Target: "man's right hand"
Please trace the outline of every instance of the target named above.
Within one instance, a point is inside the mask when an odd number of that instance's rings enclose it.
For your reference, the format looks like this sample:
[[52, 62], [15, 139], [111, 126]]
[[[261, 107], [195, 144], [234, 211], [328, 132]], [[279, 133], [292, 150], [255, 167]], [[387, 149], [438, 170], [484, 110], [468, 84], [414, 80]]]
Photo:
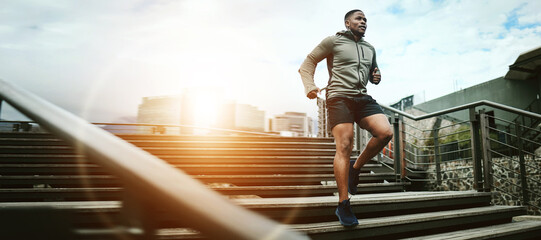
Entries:
[[313, 99], [316, 98], [320, 91], [319, 87], [318, 89], [314, 90], [313, 90], [307, 94], [307, 96], [309, 99]]

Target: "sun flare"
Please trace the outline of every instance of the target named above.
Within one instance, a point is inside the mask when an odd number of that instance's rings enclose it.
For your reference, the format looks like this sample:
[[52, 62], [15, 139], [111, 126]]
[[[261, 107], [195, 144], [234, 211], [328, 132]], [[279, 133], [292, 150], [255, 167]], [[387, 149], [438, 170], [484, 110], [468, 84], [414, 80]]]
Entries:
[[207, 127], [212, 127], [216, 125], [217, 111], [219, 110], [217, 98], [212, 96], [204, 95], [198, 95], [194, 100], [194, 122], [196, 126]]
[[188, 95], [189, 95], [192, 110], [193, 118], [193, 125], [203, 128], [198, 129], [194, 129], [195, 132], [203, 134], [208, 132], [208, 129], [203, 129], [206, 128], [216, 127], [218, 123], [217, 120], [219, 113], [221, 105], [223, 101], [219, 90], [215, 89], [195, 88], [197, 89], [189, 89]]

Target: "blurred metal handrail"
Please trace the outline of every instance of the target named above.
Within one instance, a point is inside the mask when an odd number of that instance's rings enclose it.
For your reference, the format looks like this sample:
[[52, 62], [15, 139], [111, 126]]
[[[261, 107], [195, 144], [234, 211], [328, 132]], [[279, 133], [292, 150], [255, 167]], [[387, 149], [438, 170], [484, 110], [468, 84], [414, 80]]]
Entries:
[[183, 172], [176, 169], [149, 153], [128, 143], [90, 123], [27, 91], [0, 79], [0, 99], [4, 100], [23, 114], [38, 122], [50, 131], [96, 160], [99, 164], [117, 174], [123, 181], [128, 190], [147, 196], [151, 196], [172, 212], [181, 217], [192, 217], [186, 223], [213, 239], [309, 239], [304, 235], [290, 230], [284, 226], [238, 206], [232, 203], [224, 197], [206, 187]]
[[413, 120], [421, 120], [442, 115], [462, 110], [473, 108], [480, 106], [488, 106], [496, 108], [510, 112], [523, 115], [530, 117], [537, 118], [541, 118], [541, 114], [538, 114], [520, 109], [493, 102], [486, 100], [482, 100], [446, 109], [418, 116], [416, 116], [394, 108], [380, 104], [381, 107], [385, 109], [399, 114]]

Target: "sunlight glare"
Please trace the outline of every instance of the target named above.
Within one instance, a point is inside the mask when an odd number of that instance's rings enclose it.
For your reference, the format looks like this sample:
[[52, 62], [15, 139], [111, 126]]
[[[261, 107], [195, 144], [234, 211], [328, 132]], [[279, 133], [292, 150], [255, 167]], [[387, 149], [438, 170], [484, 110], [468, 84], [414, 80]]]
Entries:
[[[195, 126], [207, 128], [216, 127], [217, 122], [218, 112], [220, 109], [221, 99], [219, 91], [210, 89], [198, 89], [193, 91], [190, 95], [192, 95], [193, 110], [194, 124]], [[208, 129], [194, 129], [196, 133], [203, 134], [210, 132]]]

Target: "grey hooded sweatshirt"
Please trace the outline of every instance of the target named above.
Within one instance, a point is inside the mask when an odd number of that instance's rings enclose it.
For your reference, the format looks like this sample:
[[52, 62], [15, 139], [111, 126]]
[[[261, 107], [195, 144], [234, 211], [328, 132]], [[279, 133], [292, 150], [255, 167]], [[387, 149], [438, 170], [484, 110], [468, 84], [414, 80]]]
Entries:
[[335, 97], [356, 97], [367, 94], [366, 86], [368, 81], [372, 81], [372, 73], [377, 66], [376, 57], [376, 52], [373, 46], [367, 42], [362, 38], [356, 42], [350, 31], [342, 31], [333, 36], [327, 37], [309, 54], [302, 64], [299, 70], [305, 89], [305, 94], [317, 89], [314, 80], [314, 75], [317, 63], [326, 58], [330, 77], [326, 92], [326, 98], [329, 99]]

